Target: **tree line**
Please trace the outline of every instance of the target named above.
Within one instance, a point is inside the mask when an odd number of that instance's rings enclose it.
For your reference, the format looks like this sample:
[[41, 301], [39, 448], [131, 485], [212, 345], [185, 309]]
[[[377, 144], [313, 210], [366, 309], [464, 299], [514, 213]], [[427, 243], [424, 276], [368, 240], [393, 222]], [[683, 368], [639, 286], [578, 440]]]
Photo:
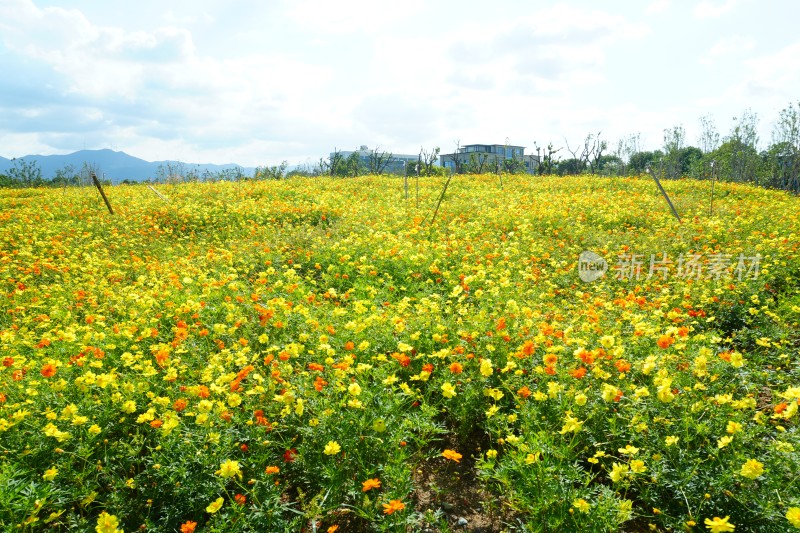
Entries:
[[[763, 149], [758, 132], [759, 117], [751, 110], [745, 110], [740, 117], [734, 117], [732, 129], [724, 137], [719, 133], [712, 117], [704, 116], [699, 119], [701, 132], [696, 146], [687, 143], [685, 128], [681, 125], [664, 130], [662, 148], [651, 151], [642, 150], [639, 133], [617, 141], [612, 147], [602, 138], [601, 133], [587, 135], [581, 144], [572, 145], [565, 139], [565, 147], [555, 148], [552, 143], [544, 150], [536, 146], [540, 160], [538, 170], [540, 174], [576, 175], [585, 173], [612, 176], [640, 175], [651, 172], [666, 180], [687, 177], [698, 179], [717, 179], [736, 182], [743, 182], [800, 193], [800, 102], [790, 104], [781, 110], [772, 131], [771, 142]], [[571, 156], [560, 160], [559, 153]]]

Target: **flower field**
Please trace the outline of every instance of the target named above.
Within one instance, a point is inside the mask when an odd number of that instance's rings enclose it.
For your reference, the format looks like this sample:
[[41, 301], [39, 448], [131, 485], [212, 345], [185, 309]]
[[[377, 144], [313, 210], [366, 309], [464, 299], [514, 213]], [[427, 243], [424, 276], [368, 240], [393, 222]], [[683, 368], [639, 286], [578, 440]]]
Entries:
[[[402, 179], [382, 177], [157, 185], [167, 202], [144, 186], [116, 186], [105, 190], [116, 214], [109, 215], [94, 189], [0, 191], [0, 525], [4, 531], [456, 531], [483, 522], [486, 531], [791, 531], [800, 526], [800, 198], [737, 184], [717, 184], [710, 215], [710, 183], [683, 180], [664, 183], [684, 222], [678, 224], [651, 179], [455, 176], [431, 221], [444, 181], [425, 177], [405, 200]], [[579, 277], [579, 255], [588, 250], [607, 261], [606, 273], [589, 283]]]

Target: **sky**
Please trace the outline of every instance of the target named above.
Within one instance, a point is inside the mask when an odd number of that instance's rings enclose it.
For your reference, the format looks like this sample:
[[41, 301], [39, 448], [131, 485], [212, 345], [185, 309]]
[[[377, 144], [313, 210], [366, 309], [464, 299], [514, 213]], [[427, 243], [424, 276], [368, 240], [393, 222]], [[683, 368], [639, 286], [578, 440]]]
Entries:
[[800, 1], [717, 0], [701, 1], [639, 0], [542, 2], [533, 0], [403, 0], [273, 0], [257, 1], [173, 0], [101, 1], [93, 0], [0, 0], [0, 157], [64, 154], [83, 149], [115, 149], [150, 161], [172, 159], [195, 163], [236, 163], [247, 166], [314, 163], [335, 149], [351, 150], [363, 145], [397, 153], [414, 154], [437, 146], [448, 154], [457, 144], [513, 144], [535, 153], [535, 146], [575, 147], [589, 134], [600, 134], [613, 148], [618, 140], [638, 134], [640, 149], [661, 148], [665, 129], [684, 126], [687, 144], [699, 146], [700, 117], [709, 117], [723, 138], [748, 109], [757, 115], [761, 146], [767, 145], [780, 110], [800, 101]]

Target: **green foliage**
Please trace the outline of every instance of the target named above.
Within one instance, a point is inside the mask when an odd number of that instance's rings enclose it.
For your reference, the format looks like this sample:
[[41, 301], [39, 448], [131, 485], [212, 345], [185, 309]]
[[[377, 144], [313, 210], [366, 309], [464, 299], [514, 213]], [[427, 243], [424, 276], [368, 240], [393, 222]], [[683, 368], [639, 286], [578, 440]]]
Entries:
[[286, 169], [288, 165], [287, 161], [283, 161], [280, 165], [272, 166], [260, 166], [256, 168], [254, 175], [254, 179], [266, 179], [279, 180], [289, 176], [286, 175]]
[[13, 159], [13, 164], [12, 168], [8, 170], [8, 177], [19, 186], [26, 187], [35, 187], [40, 186], [44, 183], [40, 167], [36, 161], [27, 161], [23, 158], [19, 159]]

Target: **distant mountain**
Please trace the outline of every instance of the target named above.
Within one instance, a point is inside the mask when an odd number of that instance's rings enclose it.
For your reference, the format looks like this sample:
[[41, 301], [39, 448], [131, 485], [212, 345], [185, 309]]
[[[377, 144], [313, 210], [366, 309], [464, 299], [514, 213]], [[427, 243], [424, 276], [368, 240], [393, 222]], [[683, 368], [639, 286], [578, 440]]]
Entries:
[[[160, 161], [150, 162], [129, 155], [123, 152], [114, 151], [109, 149], [100, 150], [83, 150], [65, 155], [30, 155], [19, 158], [29, 162], [35, 161], [41, 170], [43, 178], [48, 180], [53, 178], [58, 170], [70, 165], [78, 173], [86, 162], [97, 172], [98, 177], [104, 177], [116, 184], [124, 180], [139, 181], [153, 179], [169, 170], [176, 174], [184, 174], [194, 172], [201, 176], [206, 172], [217, 173], [226, 170], [241, 168], [244, 175], [252, 175], [255, 169], [234, 164], [226, 165], [184, 163], [177, 161]], [[0, 156], [0, 173], [5, 173], [15, 164], [10, 160]]]

